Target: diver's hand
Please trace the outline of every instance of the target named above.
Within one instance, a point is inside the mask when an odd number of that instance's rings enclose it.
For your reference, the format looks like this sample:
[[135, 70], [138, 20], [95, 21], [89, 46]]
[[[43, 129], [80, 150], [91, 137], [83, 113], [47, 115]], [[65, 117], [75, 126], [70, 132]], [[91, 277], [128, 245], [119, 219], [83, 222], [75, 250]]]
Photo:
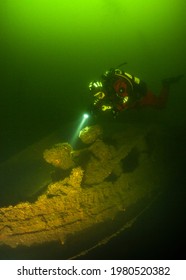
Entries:
[[119, 113], [117, 110], [112, 110], [112, 114], [114, 119], [116, 119], [118, 117]]

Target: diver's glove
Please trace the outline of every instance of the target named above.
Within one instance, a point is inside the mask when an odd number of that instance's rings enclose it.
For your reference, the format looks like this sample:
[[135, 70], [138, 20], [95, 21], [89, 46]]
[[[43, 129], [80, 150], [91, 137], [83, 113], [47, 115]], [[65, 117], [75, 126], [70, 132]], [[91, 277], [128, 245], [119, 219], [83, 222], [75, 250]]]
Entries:
[[90, 107], [87, 108], [87, 111], [91, 116], [96, 115], [97, 112], [97, 108], [93, 105], [92, 104], [88, 106]]
[[91, 104], [89, 107], [89, 109], [87, 110], [92, 119], [96, 120], [100, 114], [100, 109], [97, 107]]
[[116, 119], [118, 117], [119, 113], [119, 111], [117, 110], [112, 110], [112, 114], [114, 119]]

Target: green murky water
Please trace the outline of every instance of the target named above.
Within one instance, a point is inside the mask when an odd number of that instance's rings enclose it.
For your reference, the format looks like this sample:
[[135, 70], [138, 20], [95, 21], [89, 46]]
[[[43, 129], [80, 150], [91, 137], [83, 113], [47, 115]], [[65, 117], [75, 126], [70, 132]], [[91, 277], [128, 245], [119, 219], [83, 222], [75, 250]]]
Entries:
[[[60, 138], [70, 137], [74, 133], [73, 126], [89, 105], [89, 98], [88, 85], [91, 80], [98, 79], [104, 71], [127, 60], [125, 70], [139, 77], [146, 82], [151, 90], [158, 94], [161, 87], [161, 79], [180, 74], [186, 74], [186, 25], [185, 20], [186, 2], [182, 0], [77, 0], [32, 0], [28, 1], [20, 0], [6, 0], [0, 2], [0, 160], [1, 164], [25, 149], [44, 138], [56, 130], [60, 130]], [[182, 218], [183, 209], [176, 206], [184, 204], [182, 198], [180, 203], [179, 196], [182, 191], [178, 191], [178, 197], [174, 203], [175, 192], [174, 188], [178, 189], [183, 187], [185, 158], [184, 154], [185, 148], [184, 134], [186, 120], [185, 107], [186, 99], [184, 78], [179, 84], [172, 86], [167, 106], [163, 112], [157, 112], [155, 118], [158, 122], [162, 122], [173, 128], [172, 133], [175, 144], [169, 147], [172, 154], [171, 170], [173, 175], [171, 188], [173, 195], [164, 196], [166, 214], [164, 219], [169, 221], [167, 228], [162, 230], [175, 233], [165, 248], [172, 246], [172, 257], [177, 255], [176, 243], [182, 233], [180, 224], [176, 224], [178, 232], [174, 232], [174, 222]], [[159, 243], [154, 235], [154, 242], [145, 245], [145, 234], [152, 233], [145, 225], [142, 232], [144, 220], [131, 234], [132, 238], [124, 236], [132, 246], [133, 239], [139, 238], [135, 245], [138, 249], [128, 250], [124, 257], [135, 258], [145, 258], [163, 255], [163, 243], [166, 237], [163, 235], [160, 247], [152, 245]], [[154, 112], [125, 112], [119, 122], [130, 122], [134, 121], [145, 122]], [[160, 220], [154, 221], [159, 229], [164, 223]], [[10, 254], [5, 249], [2, 258], [10, 258]], [[51, 249], [54, 257], [60, 257], [60, 252], [56, 253], [55, 249]], [[0, 185], [0, 193], [5, 193], [4, 184]], [[158, 209], [154, 208], [152, 216], [146, 217], [148, 222]], [[155, 251], [154, 255], [149, 252], [150, 245]], [[100, 251], [93, 256], [89, 254], [90, 258], [100, 256]], [[165, 211], [161, 200], [160, 212]], [[144, 250], [140, 247], [138, 248], [139, 243], [146, 246]], [[174, 211], [174, 215], [173, 224], [170, 217]], [[113, 253], [113, 258], [117, 258], [117, 252]], [[123, 241], [121, 236], [118, 245]], [[111, 244], [112, 248], [115, 248], [115, 244]], [[146, 253], [139, 254], [139, 250]], [[174, 205], [173, 211], [170, 205]]]

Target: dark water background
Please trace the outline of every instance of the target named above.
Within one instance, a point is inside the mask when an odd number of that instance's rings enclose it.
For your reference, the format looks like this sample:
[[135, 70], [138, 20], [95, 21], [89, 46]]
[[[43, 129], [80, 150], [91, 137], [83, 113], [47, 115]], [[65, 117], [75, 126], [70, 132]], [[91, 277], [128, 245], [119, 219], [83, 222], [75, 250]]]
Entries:
[[[158, 93], [161, 87], [161, 79], [180, 74], [186, 74], [186, 23], [185, 18], [186, 2], [182, 0], [75, 0], [68, 1], [50, 0], [6, 0], [0, 2], [0, 161], [3, 162], [10, 157], [49, 134], [56, 129], [62, 129], [70, 122], [76, 121], [89, 105], [88, 84], [93, 79], [97, 79], [104, 71], [121, 63], [127, 61], [125, 70], [139, 77], [146, 82], [153, 91]], [[186, 102], [185, 77], [179, 84], [172, 86], [167, 108], [157, 117], [170, 126], [174, 128], [172, 132], [176, 142], [172, 151], [175, 160], [172, 169], [176, 173], [172, 178], [171, 192], [160, 200], [158, 209], [154, 208], [140, 220], [132, 232], [127, 236], [119, 238], [103, 248], [89, 258], [104, 258], [104, 252], [111, 252], [111, 258], [117, 258], [121, 253], [121, 243], [130, 244], [127, 253], [121, 257], [126, 258], [165, 258], [180, 258], [185, 242], [183, 237], [184, 221], [184, 188], [186, 187], [184, 173], [185, 159], [184, 154], [185, 146], [184, 135], [186, 118], [185, 107]], [[159, 208], [165, 213], [161, 220], [156, 214]], [[11, 257], [4, 252], [5, 259]], [[151, 227], [146, 226], [153, 220]], [[143, 122], [143, 113], [139, 116]]]

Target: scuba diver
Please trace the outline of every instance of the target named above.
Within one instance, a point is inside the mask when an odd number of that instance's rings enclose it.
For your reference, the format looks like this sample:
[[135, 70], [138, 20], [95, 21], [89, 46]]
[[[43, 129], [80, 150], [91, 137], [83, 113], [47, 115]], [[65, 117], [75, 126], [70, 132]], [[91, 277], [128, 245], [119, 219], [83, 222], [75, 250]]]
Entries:
[[[89, 84], [89, 88], [91, 95], [92, 100], [91, 105], [91, 113], [96, 114], [99, 112], [104, 112], [109, 111], [113, 113], [114, 118], [122, 111], [129, 109], [142, 107], [149, 106], [159, 109], [164, 108], [167, 102], [169, 91], [170, 85], [178, 82], [184, 75], [173, 77], [162, 80], [162, 88], [160, 93], [158, 96], [151, 92], [147, 87], [146, 83], [138, 78], [132, 75], [117, 68], [112, 68], [103, 74], [100, 81], [93, 81]], [[123, 64], [119, 65], [122, 66]]]

